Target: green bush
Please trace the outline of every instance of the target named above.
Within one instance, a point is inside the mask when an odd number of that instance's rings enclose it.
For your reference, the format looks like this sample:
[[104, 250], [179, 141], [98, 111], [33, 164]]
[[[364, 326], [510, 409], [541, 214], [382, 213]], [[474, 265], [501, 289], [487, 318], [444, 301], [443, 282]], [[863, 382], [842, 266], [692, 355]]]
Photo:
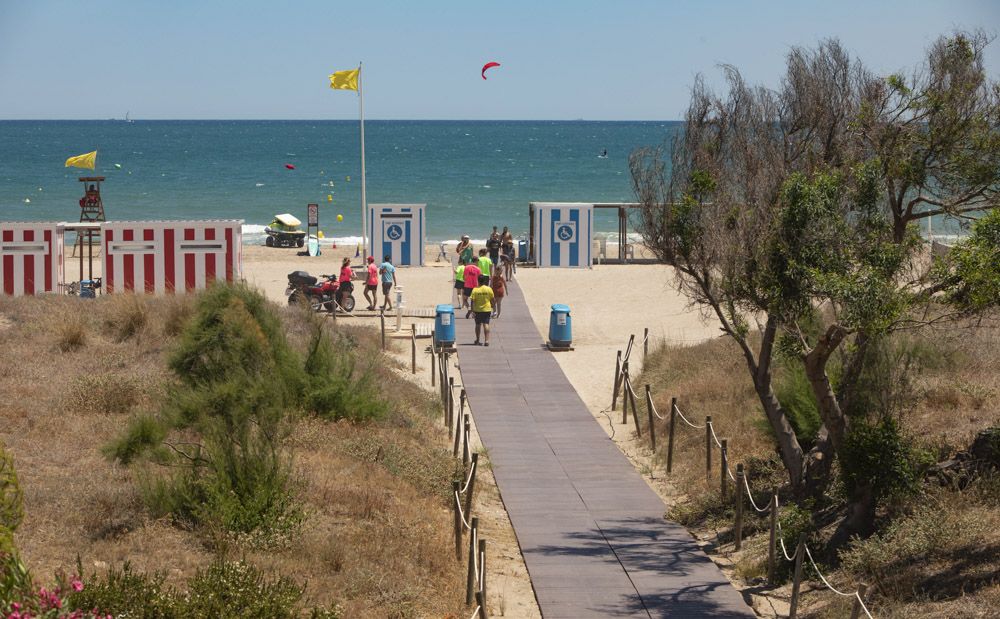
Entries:
[[23, 519], [23, 497], [11, 456], [0, 443], [0, 554], [10, 554], [14, 553], [13, 540], [13, 535]]
[[[97, 608], [103, 613], [134, 619], [169, 619], [195, 617], [245, 617], [265, 619], [291, 619], [303, 616], [301, 601], [305, 588], [284, 577], [269, 579], [257, 567], [243, 561], [233, 562], [220, 560], [199, 571], [187, 582], [187, 592], [181, 592], [164, 584], [164, 575], [135, 572], [127, 562], [120, 569], [112, 568], [103, 576], [94, 576], [86, 582], [81, 591], [72, 593], [67, 601], [69, 608]], [[337, 619], [339, 615], [336, 607], [311, 609], [309, 616], [318, 619]]]
[[804, 445], [812, 445], [822, 424], [816, 399], [802, 364], [796, 360], [783, 364], [781, 371], [777, 373], [773, 384], [775, 393], [800, 443]]
[[243, 286], [217, 285], [200, 295], [193, 316], [188, 320], [168, 363], [180, 382], [168, 392], [168, 401], [156, 416], [136, 417], [123, 436], [107, 448], [108, 453], [125, 464], [144, 456], [151, 463], [165, 466], [165, 472], [144, 478], [144, 496], [153, 513], [170, 513], [181, 519], [238, 534], [259, 531], [284, 533], [300, 519], [289, 488], [290, 456], [284, 444], [293, 420], [293, 414], [305, 388], [299, 359], [288, 343], [276, 311], [260, 293]]
[[876, 504], [891, 498], [901, 497], [918, 489], [922, 465], [928, 464], [923, 454], [913, 448], [909, 440], [904, 437], [896, 421], [892, 418], [884, 418], [874, 423], [857, 419], [852, 422], [839, 453], [841, 481], [848, 496], [852, 496], [864, 488], [871, 488]]
[[340, 419], [365, 420], [383, 418], [389, 407], [378, 392], [379, 386], [372, 366], [363, 364], [359, 369], [350, 341], [340, 336], [334, 342], [323, 327], [318, 325], [310, 343], [304, 366], [308, 381], [304, 405], [306, 409], [325, 419]]

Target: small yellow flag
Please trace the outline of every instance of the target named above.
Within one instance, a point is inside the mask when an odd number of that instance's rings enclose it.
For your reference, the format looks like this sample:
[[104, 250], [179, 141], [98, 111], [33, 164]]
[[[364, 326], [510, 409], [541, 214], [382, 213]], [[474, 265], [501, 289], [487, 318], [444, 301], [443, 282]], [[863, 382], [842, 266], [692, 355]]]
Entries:
[[360, 72], [360, 68], [356, 69], [340, 71], [334, 73], [329, 76], [330, 80], [330, 87], [333, 89], [358, 90], [358, 80]]
[[72, 157], [66, 160], [65, 167], [72, 167], [85, 168], [93, 170], [95, 169], [95, 164], [97, 153], [96, 149], [95, 151], [85, 154]]

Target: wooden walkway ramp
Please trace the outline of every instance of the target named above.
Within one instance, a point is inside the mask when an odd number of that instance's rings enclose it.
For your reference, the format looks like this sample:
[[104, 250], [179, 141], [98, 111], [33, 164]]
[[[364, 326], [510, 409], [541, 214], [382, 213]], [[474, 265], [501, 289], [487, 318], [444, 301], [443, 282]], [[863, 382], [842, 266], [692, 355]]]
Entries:
[[491, 347], [474, 346], [474, 320], [464, 320], [457, 311], [459, 364], [462, 380], [481, 439], [487, 450], [503, 501], [509, 514], [544, 618], [636, 617], [645, 618], [754, 617], [754, 613], [682, 526], [664, 520], [664, 505], [594, 419], [549, 351], [542, 348], [543, 339], [536, 329], [518, 286], [510, 283], [501, 319], [494, 321]]

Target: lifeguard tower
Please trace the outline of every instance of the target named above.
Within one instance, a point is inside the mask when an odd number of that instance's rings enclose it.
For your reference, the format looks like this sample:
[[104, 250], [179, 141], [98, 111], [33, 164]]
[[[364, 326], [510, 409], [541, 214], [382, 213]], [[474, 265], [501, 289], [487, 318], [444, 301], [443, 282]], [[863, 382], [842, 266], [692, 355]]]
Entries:
[[80, 267], [79, 272], [80, 278], [83, 279], [84, 254], [86, 254], [88, 264], [87, 279], [93, 280], [93, 271], [94, 245], [95, 241], [99, 243], [100, 235], [100, 226], [106, 219], [101, 193], [101, 183], [106, 179], [102, 175], [92, 177], [79, 177], [78, 180], [84, 184], [84, 196], [78, 201], [81, 209], [79, 225], [66, 225], [66, 229], [73, 230], [77, 233], [72, 256], [78, 258]]

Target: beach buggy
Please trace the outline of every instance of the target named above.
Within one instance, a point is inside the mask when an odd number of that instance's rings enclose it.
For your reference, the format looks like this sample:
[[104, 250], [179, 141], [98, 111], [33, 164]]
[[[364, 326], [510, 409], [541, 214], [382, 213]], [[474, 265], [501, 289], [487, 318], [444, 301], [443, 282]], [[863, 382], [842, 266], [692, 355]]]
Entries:
[[303, 247], [306, 239], [306, 232], [300, 229], [301, 221], [289, 213], [276, 215], [271, 223], [265, 227], [266, 238], [264, 243], [269, 247]]

